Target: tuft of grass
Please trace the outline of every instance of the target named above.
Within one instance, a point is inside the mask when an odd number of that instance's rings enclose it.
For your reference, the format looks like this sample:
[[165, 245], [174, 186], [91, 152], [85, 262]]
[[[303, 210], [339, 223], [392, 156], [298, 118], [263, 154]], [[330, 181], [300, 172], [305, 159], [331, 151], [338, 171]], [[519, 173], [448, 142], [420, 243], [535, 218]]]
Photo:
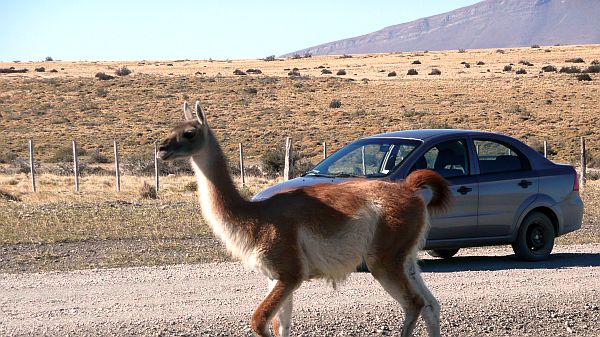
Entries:
[[146, 182], [145, 181], [140, 190], [140, 197], [143, 199], [153, 199], [153, 200], [158, 198], [158, 194], [155, 186], [151, 185]]

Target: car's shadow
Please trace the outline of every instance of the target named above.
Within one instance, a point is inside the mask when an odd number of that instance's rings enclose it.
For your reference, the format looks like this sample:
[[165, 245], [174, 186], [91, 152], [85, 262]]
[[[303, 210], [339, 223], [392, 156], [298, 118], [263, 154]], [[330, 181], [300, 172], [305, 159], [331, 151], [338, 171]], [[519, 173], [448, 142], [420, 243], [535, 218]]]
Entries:
[[511, 269], [557, 269], [575, 267], [596, 267], [600, 266], [600, 253], [554, 253], [547, 260], [543, 261], [530, 262], [517, 260], [514, 255], [496, 256], [460, 256], [447, 259], [426, 259], [419, 262], [422, 272], [431, 272], [435, 273], [444, 272], [477, 271], [493, 271]]

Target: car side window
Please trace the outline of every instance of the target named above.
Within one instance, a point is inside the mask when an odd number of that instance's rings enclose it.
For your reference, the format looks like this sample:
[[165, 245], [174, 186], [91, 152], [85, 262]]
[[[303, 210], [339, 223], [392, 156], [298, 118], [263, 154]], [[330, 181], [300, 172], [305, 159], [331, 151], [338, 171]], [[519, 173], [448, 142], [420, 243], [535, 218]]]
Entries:
[[411, 172], [417, 169], [430, 169], [435, 171], [445, 178], [464, 176], [469, 174], [468, 155], [466, 144], [464, 140], [453, 140], [440, 143], [434, 146], [418, 159], [414, 166], [411, 168]]
[[474, 143], [477, 153], [480, 172], [482, 174], [528, 170], [530, 169], [530, 165], [526, 157], [513, 147], [507, 144], [493, 140], [475, 139]]

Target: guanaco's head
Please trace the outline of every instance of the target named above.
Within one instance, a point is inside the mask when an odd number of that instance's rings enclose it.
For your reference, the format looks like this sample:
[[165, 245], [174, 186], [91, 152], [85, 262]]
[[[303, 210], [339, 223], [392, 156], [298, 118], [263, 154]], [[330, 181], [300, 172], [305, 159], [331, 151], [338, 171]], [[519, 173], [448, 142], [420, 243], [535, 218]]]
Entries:
[[174, 128], [168, 137], [161, 142], [158, 148], [157, 156], [163, 160], [171, 160], [179, 158], [187, 158], [200, 152], [206, 144], [208, 129], [208, 125], [206, 121], [206, 117], [198, 101], [195, 104], [195, 117], [189, 109], [187, 102], [184, 102], [183, 110], [184, 110], [185, 121]]

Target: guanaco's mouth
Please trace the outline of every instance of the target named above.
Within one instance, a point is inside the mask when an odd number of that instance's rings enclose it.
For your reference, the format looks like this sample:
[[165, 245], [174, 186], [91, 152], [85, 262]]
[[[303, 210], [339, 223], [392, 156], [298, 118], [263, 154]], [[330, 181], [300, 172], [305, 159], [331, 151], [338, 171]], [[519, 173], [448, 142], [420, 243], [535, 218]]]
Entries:
[[160, 150], [157, 154], [157, 157], [162, 160], [167, 160], [173, 156], [173, 152], [161, 151]]

